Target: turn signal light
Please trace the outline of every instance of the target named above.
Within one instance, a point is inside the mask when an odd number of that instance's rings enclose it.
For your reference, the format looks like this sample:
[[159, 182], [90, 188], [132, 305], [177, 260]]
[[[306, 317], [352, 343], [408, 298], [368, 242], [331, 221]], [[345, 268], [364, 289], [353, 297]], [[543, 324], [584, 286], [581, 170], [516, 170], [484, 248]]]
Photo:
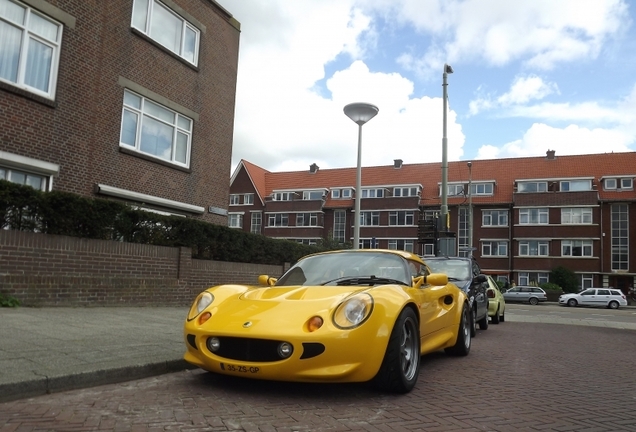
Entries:
[[314, 317], [310, 318], [307, 324], [309, 332], [313, 332], [317, 330], [322, 327], [323, 323], [323, 319], [321, 317], [317, 316], [312, 316]]
[[198, 320], [199, 324], [200, 325], [201, 325], [211, 318], [211, 314], [210, 312], [206, 312], [202, 314], [201, 315]]

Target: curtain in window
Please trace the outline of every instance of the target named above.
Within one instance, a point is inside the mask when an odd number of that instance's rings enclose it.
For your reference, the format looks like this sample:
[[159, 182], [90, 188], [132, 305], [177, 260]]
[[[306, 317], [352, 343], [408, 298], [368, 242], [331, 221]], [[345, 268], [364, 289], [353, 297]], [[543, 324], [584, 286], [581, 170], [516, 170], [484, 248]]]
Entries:
[[25, 72], [25, 84], [26, 84], [44, 92], [49, 92], [49, 82], [53, 52], [52, 48], [34, 39], [30, 39], [28, 45], [29, 45], [26, 69]]
[[4, 79], [15, 83], [17, 80], [18, 67], [21, 45], [22, 31], [15, 27], [0, 20], [0, 77]]

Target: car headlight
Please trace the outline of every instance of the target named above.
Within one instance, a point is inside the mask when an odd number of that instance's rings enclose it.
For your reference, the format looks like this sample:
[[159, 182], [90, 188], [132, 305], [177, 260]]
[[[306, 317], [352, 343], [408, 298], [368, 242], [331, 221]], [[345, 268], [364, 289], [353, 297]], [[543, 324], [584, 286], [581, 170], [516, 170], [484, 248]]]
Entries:
[[210, 305], [214, 300], [214, 295], [206, 291], [200, 294], [197, 298], [193, 304], [191, 308], [188, 316], [188, 320], [192, 320]]
[[370, 315], [373, 309], [373, 299], [368, 293], [361, 293], [347, 299], [336, 308], [333, 318], [333, 321], [336, 326], [342, 329], [348, 329], [356, 327], [362, 324]]

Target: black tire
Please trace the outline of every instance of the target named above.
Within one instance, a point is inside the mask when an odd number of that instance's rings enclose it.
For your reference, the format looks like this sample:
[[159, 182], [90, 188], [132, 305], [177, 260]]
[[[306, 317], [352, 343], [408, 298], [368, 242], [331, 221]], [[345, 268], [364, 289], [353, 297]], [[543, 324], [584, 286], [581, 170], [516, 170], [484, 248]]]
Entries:
[[489, 317], [487, 311], [486, 313], [482, 319], [478, 321], [479, 326], [480, 330], [487, 330], [489, 325]]
[[505, 322], [505, 310], [503, 314], [502, 312], [500, 319], [500, 322], [503, 322], [501, 323]]
[[407, 306], [400, 314], [394, 325], [381, 367], [375, 378], [375, 384], [382, 390], [397, 393], [407, 393], [413, 389], [418, 379], [420, 360], [420, 338], [418, 321], [415, 312]]
[[470, 322], [471, 320], [470, 329], [470, 335], [473, 339], [476, 336], [477, 332], [476, 330], [477, 326], [477, 321], [476, 316], [477, 318], [477, 313], [476, 308], [472, 308], [471, 313], [471, 317]]
[[570, 307], [576, 307], [578, 303], [576, 299], [569, 299], [567, 302], [567, 306]]
[[471, 326], [473, 327], [468, 305], [464, 304], [460, 321], [458, 328], [458, 333], [457, 340], [454, 346], [445, 349], [445, 353], [456, 356], [466, 356], [470, 352], [471, 344]]
[[618, 309], [619, 307], [619, 303], [616, 301], [612, 301], [608, 304], [608, 308], [613, 309]]
[[537, 305], [539, 302], [537, 298], [535, 297], [531, 297], [529, 300], [529, 304], [535, 306], [533, 305]]
[[495, 324], [495, 325], [500, 323], [499, 308], [499, 304], [496, 311], [496, 312], [492, 318], [492, 323]]

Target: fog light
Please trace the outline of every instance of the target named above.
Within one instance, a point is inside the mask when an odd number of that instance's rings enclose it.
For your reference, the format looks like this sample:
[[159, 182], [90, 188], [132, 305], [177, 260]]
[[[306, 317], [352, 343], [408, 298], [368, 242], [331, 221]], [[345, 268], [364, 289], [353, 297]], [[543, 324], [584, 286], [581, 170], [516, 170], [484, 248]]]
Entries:
[[287, 358], [292, 355], [293, 350], [293, 346], [287, 342], [283, 342], [279, 344], [278, 349], [278, 353], [281, 358]]
[[206, 343], [209, 350], [214, 353], [218, 351], [220, 347], [220, 342], [219, 338], [215, 337], [212, 337], [208, 338]]

